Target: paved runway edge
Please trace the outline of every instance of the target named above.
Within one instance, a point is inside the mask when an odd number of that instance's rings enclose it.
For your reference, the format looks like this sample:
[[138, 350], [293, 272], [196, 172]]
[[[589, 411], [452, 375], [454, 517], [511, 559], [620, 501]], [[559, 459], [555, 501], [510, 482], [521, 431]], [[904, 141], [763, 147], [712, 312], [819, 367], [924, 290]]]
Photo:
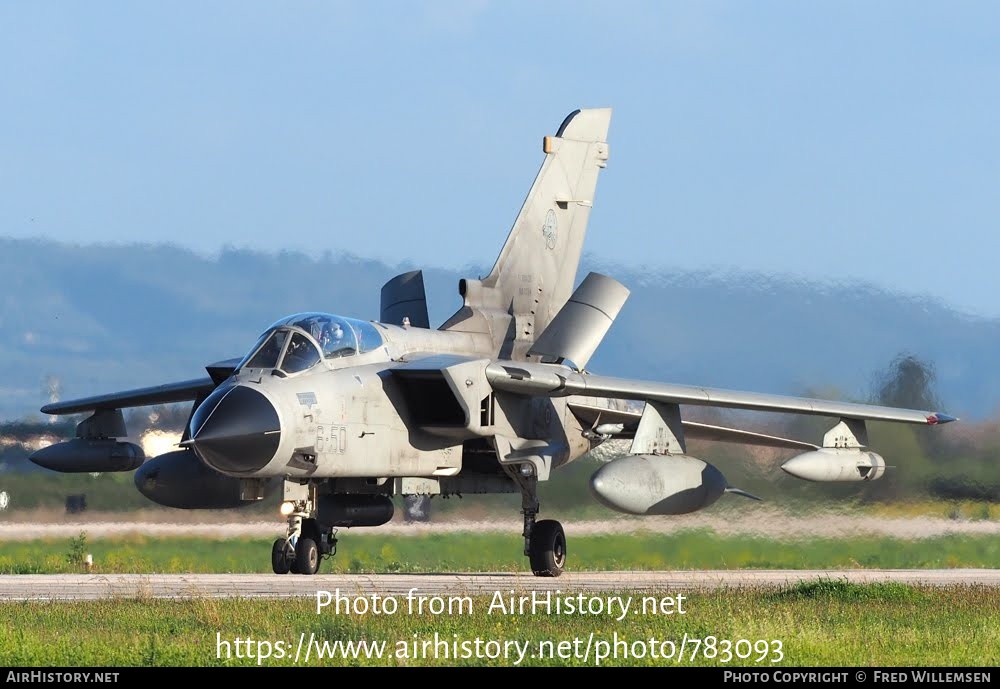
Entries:
[[560, 591], [565, 593], [615, 591], [654, 592], [783, 587], [803, 582], [824, 580], [860, 583], [893, 582], [921, 586], [977, 586], [1000, 587], [1000, 569], [857, 570], [718, 570], [682, 571], [569, 572], [558, 578], [539, 578], [527, 573], [369, 574], [323, 574], [312, 576], [261, 574], [114, 574], [0, 575], [0, 601], [63, 601], [142, 598], [157, 599], [224, 598], [314, 598], [318, 591], [339, 591], [344, 595], [364, 595], [401, 596], [415, 590], [415, 595], [490, 595], [497, 591]]

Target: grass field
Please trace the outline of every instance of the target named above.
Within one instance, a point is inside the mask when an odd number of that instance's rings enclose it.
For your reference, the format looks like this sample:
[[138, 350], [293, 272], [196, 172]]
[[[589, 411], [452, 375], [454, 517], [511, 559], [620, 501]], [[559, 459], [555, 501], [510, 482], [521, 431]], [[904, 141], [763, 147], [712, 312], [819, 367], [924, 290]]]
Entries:
[[750, 590], [691, 593], [682, 601], [683, 614], [655, 614], [647, 610], [619, 621], [614, 614], [502, 614], [489, 596], [469, 600], [468, 614], [410, 614], [402, 604], [395, 614], [317, 613], [314, 600], [205, 599], [176, 601], [145, 599], [63, 603], [22, 602], [0, 605], [0, 666], [281, 666], [301, 664], [328, 666], [649, 666], [710, 665], [770, 669], [789, 666], [929, 666], [994, 667], [1000, 664], [1000, 597], [995, 589], [977, 588], [926, 589], [893, 584], [857, 585], [832, 581], [821, 581], [779, 590]]
[[[88, 602], [10, 602], [0, 605], [0, 665], [12, 667], [243, 666], [319, 665], [324, 666], [653, 666], [706, 665], [770, 669], [789, 666], [910, 666], [995, 667], [1000, 660], [1000, 590], [981, 587], [924, 588], [892, 584], [857, 585], [830, 579], [778, 590], [735, 590], [689, 593], [682, 614], [663, 615], [645, 611], [622, 618], [606, 614], [490, 614], [490, 597], [470, 600], [471, 614], [410, 614], [402, 605], [396, 614], [316, 612], [314, 598], [273, 600], [235, 599], [164, 600], [143, 598]], [[997, 567], [1000, 563], [1000, 540], [993, 535], [952, 535], [910, 540], [891, 538], [774, 539], [691, 530], [678, 533], [576, 536], [569, 544], [570, 570], [789, 568], [797, 569]], [[176, 573], [269, 572], [270, 538], [119, 537], [91, 538], [84, 532], [73, 538], [0, 542], [0, 573]], [[342, 537], [340, 554], [323, 562], [323, 572], [525, 571], [527, 566], [518, 534], [456, 533], [404, 536], [351, 533]], [[88, 553], [94, 558], [91, 570], [82, 565]]]

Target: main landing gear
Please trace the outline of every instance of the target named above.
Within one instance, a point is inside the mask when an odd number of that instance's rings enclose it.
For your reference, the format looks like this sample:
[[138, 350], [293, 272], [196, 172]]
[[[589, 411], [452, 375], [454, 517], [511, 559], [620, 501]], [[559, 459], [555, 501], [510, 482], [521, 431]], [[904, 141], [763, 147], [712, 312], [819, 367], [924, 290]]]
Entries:
[[565, 569], [567, 553], [565, 533], [561, 523], [555, 520], [547, 520], [535, 521], [540, 507], [537, 495], [537, 479], [533, 472], [527, 476], [520, 472], [510, 472], [520, 489], [522, 496], [522, 512], [524, 520], [523, 536], [525, 540], [524, 554], [528, 557], [533, 574], [542, 577], [559, 577]]

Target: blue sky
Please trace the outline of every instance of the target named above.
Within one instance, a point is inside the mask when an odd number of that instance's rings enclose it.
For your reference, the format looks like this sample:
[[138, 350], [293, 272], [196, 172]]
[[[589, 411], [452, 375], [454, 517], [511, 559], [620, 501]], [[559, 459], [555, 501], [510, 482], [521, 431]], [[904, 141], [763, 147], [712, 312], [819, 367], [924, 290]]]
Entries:
[[600, 182], [585, 250], [606, 262], [666, 270], [729, 272], [734, 269], [807, 277], [820, 282], [864, 282], [907, 294], [930, 295], [971, 314], [1000, 318], [1000, 251], [1000, 4], [987, 2], [633, 2], [439, 0], [434, 2], [54, 2], [0, 4], [0, 235], [89, 243], [176, 243], [210, 256], [224, 246], [357, 255], [406, 266], [491, 266], [540, 162], [540, 142], [576, 107], [613, 107], [609, 164]]

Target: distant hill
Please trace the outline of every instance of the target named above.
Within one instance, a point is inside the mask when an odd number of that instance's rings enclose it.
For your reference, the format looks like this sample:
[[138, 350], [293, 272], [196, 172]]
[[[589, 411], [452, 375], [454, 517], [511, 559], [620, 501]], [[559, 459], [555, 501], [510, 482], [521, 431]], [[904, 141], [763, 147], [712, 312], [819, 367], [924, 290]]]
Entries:
[[[0, 352], [6, 365], [0, 385], [0, 419], [39, 418], [38, 409], [54, 395], [69, 398], [201, 376], [207, 363], [243, 354], [265, 327], [285, 314], [315, 309], [376, 320], [381, 285], [395, 274], [421, 266], [392, 266], [353, 257], [227, 250], [212, 260], [172, 246], [76, 246], [43, 241], [0, 239], [0, 271], [4, 287], [0, 304]], [[875, 376], [903, 351], [932, 365], [944, 410], [971, 420], [991, 417], [1000, 407], [1000, 367], [994, 365], [1000, 346], [1000, 321], [973, 318], [921, 296], [891, 294], [866, 285], [823, 285], [749, 273], [715, 274], [654, 272], [604, 265], [585, 257], [578, 279], [592, 269], [611, 275], [633, 290], [628, 302], [589, 367], [606, 374], [779, 393], [831, 395], [849, 399], [867, 399]], [[435, 327], [459, 307], [458, 279], [487, 272], [488, 264], [460, 272], [424, 268], [432, 322]]]

